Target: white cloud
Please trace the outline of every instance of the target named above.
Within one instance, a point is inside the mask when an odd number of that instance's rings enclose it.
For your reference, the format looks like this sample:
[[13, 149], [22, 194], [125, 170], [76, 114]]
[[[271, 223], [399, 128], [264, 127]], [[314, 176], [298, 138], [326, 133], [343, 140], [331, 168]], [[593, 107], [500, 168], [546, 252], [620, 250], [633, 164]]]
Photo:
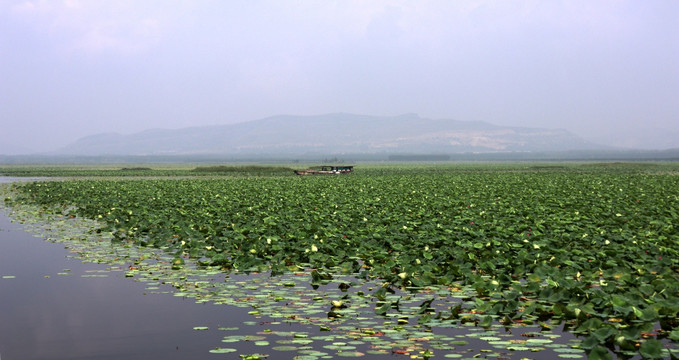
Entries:
[[142, 52], [159, 40], [163, 32], [163, 22], [167, 17], [163, 10], [162, 5], [149, 2], [121, 1], [36, 0], [17, 3], [11, 9], [12, 15], [30, 25], [36, 32], [44, 34], [50, 41], [54, 51], [63, 56], [114, 54], [129, 55]]

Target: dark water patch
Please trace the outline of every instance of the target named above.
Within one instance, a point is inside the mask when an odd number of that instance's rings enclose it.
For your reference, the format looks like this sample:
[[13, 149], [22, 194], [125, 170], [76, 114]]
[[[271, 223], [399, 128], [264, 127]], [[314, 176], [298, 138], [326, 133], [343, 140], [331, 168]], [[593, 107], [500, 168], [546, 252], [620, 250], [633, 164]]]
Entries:
[[231, 312], [228, 308], [197, 304], [191, 300], [157, 294], [149, 294], [145, 289], [146, 285], [126, 279], [123, 271], [106, 271], [106, 265], [86, 263], [68, 258], [69, 252], [60, 245], [46, 242], [25, 232], [20, 225], [11, 223], [5, 214], [0, 213], [0, 322], [0, 356], [4, 359], [143, 359], [155, 358], [176, 359], [215, 359], [208, 351], [222, 339], [218, 332], [200, 334], [192, 328], [198, 324], [214, 328], [240, 323], [248, 317]]
[[40, 181], [47, 180], [51, 178], [41, 177], [22, 177], [4, 176], [0, 175], [0, 184], [7, 183], [23, 182]]

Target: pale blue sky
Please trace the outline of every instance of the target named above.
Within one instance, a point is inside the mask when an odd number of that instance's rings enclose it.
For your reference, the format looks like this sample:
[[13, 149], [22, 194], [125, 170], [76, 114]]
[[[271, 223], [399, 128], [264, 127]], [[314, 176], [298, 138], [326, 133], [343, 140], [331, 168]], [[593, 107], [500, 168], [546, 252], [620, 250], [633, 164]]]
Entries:
[[564, 128], [583, 136], [611, 143], [656, 147], [660, 137], [679, 132], [679, 6], [677, 0], [611, 1], [346, 1], [242, 1], [48, 0], [20, 1], [0, 0], [0, 154], [56, 149], [80, 137], [101, 132], [131, 133], [150, 128], [175, 128], [246, 121], [279, 114], [305, 115], [341, 112], [375, 115], [417, 113], [424, 117], [481, 120], [500, 125]]

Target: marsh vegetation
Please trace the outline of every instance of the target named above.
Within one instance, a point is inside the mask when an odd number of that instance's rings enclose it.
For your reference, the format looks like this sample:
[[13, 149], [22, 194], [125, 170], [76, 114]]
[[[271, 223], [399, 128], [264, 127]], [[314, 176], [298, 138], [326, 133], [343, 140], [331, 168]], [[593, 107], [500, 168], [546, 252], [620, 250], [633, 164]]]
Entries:
[[[679, 334], [679, 238], [675, 224], [679, 222], [679, 179], [676, 164], [501, 164], [365, 166], [349, 177], [307, 178], [274, 175], [197, 178], [147, 179], [86, 179], [18, 184], [5, 202], [13, 207], [32, 206], [44, 213], [95, 221], [101, 226], [93, 233], [118, 246], [161, 249], [170, 270], [159, 270], [142, 259], [134, 263], [130, 278], [171, 282], [180, 295], [194, 297], [196, 301], [247, 305], [253, 317], [263, 323], [276, 319], [305, 325], [276, 346], [266, 328], [259, 338], [225, 337], [226, 342], [253, 341], [270, 344], [273, 351], [289, 350], [304, 358], [390, 354], [403, 354], [414, 358], [479, 356], [492, 353], [496, 357], [534, 356], [601, 359], [616, 357], [666, 358], [674, 355]], [[243, 283], [205, 281], [204, 275], [224, 274]], [[195, 170], [157, 170], [178, 175]], [[219, 345], [215, 351], [237, 351]]]

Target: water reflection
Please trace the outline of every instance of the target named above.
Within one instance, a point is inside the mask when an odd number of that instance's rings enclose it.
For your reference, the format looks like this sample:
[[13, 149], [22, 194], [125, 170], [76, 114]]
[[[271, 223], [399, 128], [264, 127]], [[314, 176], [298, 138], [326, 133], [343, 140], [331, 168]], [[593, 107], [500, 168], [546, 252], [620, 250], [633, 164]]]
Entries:
[[23, 231], [20, 225], [11, 223], [5, 215], [0, 212], [0, 324], [0, 356], [4, 359], [143, 359], [155, 358], [176, 359], [197, 359], [216, 358], [207, 351], [220, 343], [223, 334], [218, 332], [200, 332], [193, 330], [194, 326], [208, 326], [212, 329], [222, 326], [236, 326], [246, 320], [247, 314], [240, 317], [230, 311], [228, 307], [197, 304], [193, 301], [161, 294], [145, 294], [145, 284], [125, 279], [123, 271], [110, 273], [105, 277], [88, 277], [104, 269], [105, 265], [84, 263], [66, 258], [68, 252], [62, 245], [46, 242]]
[[0, 183], [4, 183], [23, 182], [42, 181], [43, 180], [49, 179], [51, 178], [39, 177], [16, 177], [4, 176], [0, 175]]

